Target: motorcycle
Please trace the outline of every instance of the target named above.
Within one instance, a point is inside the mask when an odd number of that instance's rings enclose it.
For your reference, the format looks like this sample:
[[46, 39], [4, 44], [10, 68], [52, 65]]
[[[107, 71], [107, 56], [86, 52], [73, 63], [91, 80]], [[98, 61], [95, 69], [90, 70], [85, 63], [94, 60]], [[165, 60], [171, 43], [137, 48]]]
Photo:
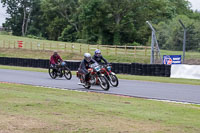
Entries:
[[110, 65], [102, 65], [101, 69], [101, 73], [105, 75], [105, 76], [113, 87], [117, 87], [119, 83], [118, 79], [115, 73], [111, 71], [112, 66]]
[[65, 62], [60, 62], [54, 66], [51, 64], [49, 68], [49, 74], [52, 79], [56, 79], [58, 77], [62, 78], [63, 76], [68, 80], [70, 80], [72, 78], [72, 74], [70, 69], [67, 67]]
[[93, 85], [100, 85], [102, 89], [107, 91], [108, 89], [109, 91], [110, 85], [106, 77], [100, 72], [101, 68], [100, 68], [99, 64], [95, 63], [93, 64], [91, 64], [89, 70], [88, 68], [89, 76], [89, 80], [86, 84], [85, 81], [84, 77], [85, 78], [84, 74], [80, 73], [77, 70], [77, 76], [79, 79], [81, 83], [80, 85], [82, 85], [87, 89], [88, 89]]

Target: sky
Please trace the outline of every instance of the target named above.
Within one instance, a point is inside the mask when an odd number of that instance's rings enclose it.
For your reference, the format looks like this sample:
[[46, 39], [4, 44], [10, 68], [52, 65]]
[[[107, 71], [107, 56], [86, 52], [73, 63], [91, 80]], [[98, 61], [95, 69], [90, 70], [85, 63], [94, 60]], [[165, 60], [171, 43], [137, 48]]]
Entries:
[[[0, 25], [1, 27], [3, 22], [4, 23], [5, 22], [5, 18], [10, 16], [7, 14], [6, 13], [6, 8], [3, 8], [1, 2], [0, 4]], [[200, 0], [187, 0], [190, 1], [192, 4], [192, 9], [195, 10], [199, 10], [200, 12]]]

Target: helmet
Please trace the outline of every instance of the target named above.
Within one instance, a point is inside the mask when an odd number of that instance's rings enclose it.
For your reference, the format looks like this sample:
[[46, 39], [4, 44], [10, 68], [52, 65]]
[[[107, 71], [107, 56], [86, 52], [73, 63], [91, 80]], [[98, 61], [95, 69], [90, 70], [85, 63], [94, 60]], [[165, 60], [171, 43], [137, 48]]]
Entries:
[[91, 54], [89, 53], [85, 53], [84, 55], [84, 59], [88, 62], [92, 61], [91, 60]]
[[100, 56], [101, 55], [101, 51], [98, 49], [96, 49], [94, 53], [95, 53], [96, 56]]
[[54, 57], [58, 55], [57, 51], [54, 51], [53, 55]]

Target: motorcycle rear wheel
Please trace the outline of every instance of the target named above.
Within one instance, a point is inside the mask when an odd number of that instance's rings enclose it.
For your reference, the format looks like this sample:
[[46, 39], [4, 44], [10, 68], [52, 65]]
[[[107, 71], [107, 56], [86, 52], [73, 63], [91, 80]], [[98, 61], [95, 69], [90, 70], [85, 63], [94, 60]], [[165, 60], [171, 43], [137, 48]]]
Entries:
[[51, 78], [54, 79], [58, 76], [57, 75], [55, 71], [53, 71], [54, 69], [50, 67], [48, 71]]
[[83, 85], [86, 89], [90, 89], [91, 85]]
[[105, 77], [101, 76], [100, 78], [99, 76], [100, 85], [102, 89], [108, 91], [110, 87], [110, 85], [108, 81]]
[[81, 75], [80, 78], [80, 82], [86, 85], [83, 85], [84, 88], [89, 89], [90, 89], [91, 85], [88, 84], [88, 85], [85, 84], [85, 80], [83, 75]]

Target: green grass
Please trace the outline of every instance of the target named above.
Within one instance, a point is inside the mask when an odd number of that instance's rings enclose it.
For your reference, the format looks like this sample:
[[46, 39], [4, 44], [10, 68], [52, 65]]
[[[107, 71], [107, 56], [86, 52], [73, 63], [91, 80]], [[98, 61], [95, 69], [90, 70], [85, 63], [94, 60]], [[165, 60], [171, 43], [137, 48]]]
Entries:
[[[172, 83], [185, 84], [196, 85], [200, 85], [200, 80], [188, 79], [178, 79], [166, 77], [162, 77], [148, 76], [143, 76], [129, 75], [117, 74], [118, 78], [123, 79], [132, 80], [149, 81], [157, 82], [168, 83]], [[0, 65], [0, 69], [5, 69], [22, 70], [29, 71], [44, 72], [48, 72], [48, 70], [46, 69], [38, 68], [24, 67], [8, 66]], [[74, 71], [72, 73], [74, 76], [76, 72]]]
[[116, 96], [105, 94], [91, 93], [61, 90], [24, 85], [1, 83], [0, 86], [0, 132], [41, 133], [46, 133], [53, 132], [57, 133], [70, 132], [76, 133], [89, 132], [96, 133], [119, 132], [151, 133], [200, 133], [200, 105], [190, 105], [171, 103], [160, 102], [151, 100]]

